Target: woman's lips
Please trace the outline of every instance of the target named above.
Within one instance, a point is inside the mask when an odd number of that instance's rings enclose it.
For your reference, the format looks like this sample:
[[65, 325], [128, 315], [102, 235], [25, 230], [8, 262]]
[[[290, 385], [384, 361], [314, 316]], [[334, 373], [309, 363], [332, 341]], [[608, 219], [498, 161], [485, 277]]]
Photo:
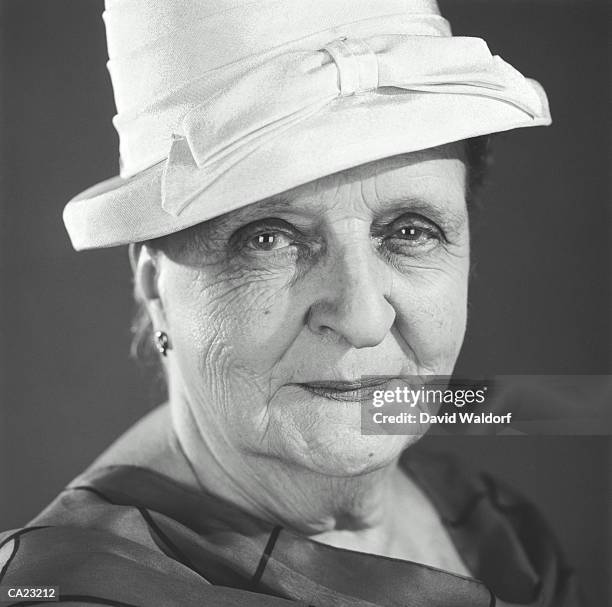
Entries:
[[380, 378], [378, 379], [365, 379], [361, 381], [324, 381], [300, 383], [297, 385], [312, 394], [332, 400], [346, 402], [361, 402], [371, 400], [375, 391], [379, 390], [389, 382], [391, 378]]

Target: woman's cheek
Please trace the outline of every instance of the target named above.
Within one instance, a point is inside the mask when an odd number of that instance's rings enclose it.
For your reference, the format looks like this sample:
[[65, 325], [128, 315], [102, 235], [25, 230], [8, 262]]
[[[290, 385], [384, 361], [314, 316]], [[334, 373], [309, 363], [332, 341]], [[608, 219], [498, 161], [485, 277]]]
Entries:
[[203, 374], [238, 372], [252, 382], [267, 375], [295, 338], [299, 329], [297, 321], [299, 317], [291, 300], [291, 278], [287, 272], [253, 270], [225, 273], [223, 280], [214, 277], [223, 276], [222, 272], [199, 272], [195, 275], [182, 281], [182, 288], [175, 290], [177, 302], [175, 320], [180, 325], [179, 332], [187, 337], [187, 348], [198, 350], [192, 353], [199, 358]]
[[419, 276], [418, 280], [411, 280], [394, 290], [393, 300], [398, 302], [396, 306], [397, 313], [396, 324], [404, 340], [415, 358], [420, 372], [432, 374], [451, 374], [465, 335], [467, 308], [467, 273], [459, 272], [448, 274], [432, 271], [429, 276], [425, 273]]
[[233, 280], [215, 280], [200, 272], [175, 277], [174, 287], [167, 291], [172, 298], [167, 305], [168, 332], [170, 336], [173, 350], [167, 361], [173, 368], [170, 374], [177, 388], [185, 393], [193, 414], [202, 427], [215, 428], [224, 434], [229, 428], [235, 436], [233, 440], [244, 440], [240, 436], [255, 432], [268, 398], [269, 381], [265, 372], [266, 362], [253, 356], [253, 346], [256, 342], [253, 326], [257, 326], [258, 320], [272, 315], [263, 314], [258, 318], [258, 301], [264, 298], [257, 287], [257, 283], [245, 277], [243, 281]]

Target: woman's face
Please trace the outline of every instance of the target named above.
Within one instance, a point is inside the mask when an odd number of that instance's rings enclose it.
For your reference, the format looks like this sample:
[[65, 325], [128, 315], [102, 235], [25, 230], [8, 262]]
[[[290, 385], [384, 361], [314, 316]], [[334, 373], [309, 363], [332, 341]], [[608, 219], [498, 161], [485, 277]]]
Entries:
[[171, 393], [186, 404], [210, 450], [220, 458], [229, 450], [235, 455], [261, 456], [332, 476], [354, 475], [376, 469], [393, 461], [415, 436], [362, 436], [360, 428], [360, 403], [336, 399], [313, 385], [325, 381], [358, 381], [363, 375], [450, 375], [461, 347], [465, 329], [469, 259], [469, 231], [465, 197], [466, 171], [460, 144], [374, 162], [306, 184], [276, 197], [237, 210], [192, 229], [190, 241], [157, 254], [157, 284], [160, 312], [153, 316], [157, 328], [169, 333], [172, 348], [166, 360]]

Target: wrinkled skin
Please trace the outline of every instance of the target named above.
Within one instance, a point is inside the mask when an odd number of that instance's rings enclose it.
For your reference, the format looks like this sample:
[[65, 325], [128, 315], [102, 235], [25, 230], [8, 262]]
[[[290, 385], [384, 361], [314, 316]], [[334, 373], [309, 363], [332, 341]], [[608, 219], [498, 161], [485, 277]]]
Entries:
[[370, 163], [302, 186], [278, 196], [246, 207], [200, 225], [188, 244], [179, 239], [162, 251], [141, 248], [136, 275], [156, 329], [168, 332], [171, 348], [165, 361], [175, 428], [185, 451], [206, 486], [267, 517], [288, 521], [297, 508], [302, 527], [320, 531], [332, 528], [341, 516], [360, 519], [384, 491], [401, 451], [418, 437], [360, 435], [360, 403], [337, 402], [305, 391], [296, 383], [323, 380], [358, 380], [362, 375], [451, 374], [465, 332], [469, 262], [469, 225], [466, 204], [466, 170], [460, 145], [456, 144]]

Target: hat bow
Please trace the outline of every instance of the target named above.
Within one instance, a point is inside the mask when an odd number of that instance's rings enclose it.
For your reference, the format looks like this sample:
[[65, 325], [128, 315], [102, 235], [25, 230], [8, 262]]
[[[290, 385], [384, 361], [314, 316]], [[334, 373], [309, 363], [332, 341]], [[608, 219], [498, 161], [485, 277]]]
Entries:
[[543, 112], [542, 102], [533, 88], [521, 74], [499, 57], [492, 55], [483, 39], [475, 38], [393, 34], [362, 38], [339, 37], [317, 51], [289, 51], [263, 61], [255, 67], [251, 65], [229, 83], [188, 111], [172, 139], [162, 178], [162, 207], [169, 214], [178, 216], [205, 190], [229, 169], [265, 143], [282, 136], [292, 127], [309, 119], [331, 104], [358, 103], [363, 95], [395, 96], [412, 92], [420, 93], [483, 96], [511, 104], [535, 119]]

